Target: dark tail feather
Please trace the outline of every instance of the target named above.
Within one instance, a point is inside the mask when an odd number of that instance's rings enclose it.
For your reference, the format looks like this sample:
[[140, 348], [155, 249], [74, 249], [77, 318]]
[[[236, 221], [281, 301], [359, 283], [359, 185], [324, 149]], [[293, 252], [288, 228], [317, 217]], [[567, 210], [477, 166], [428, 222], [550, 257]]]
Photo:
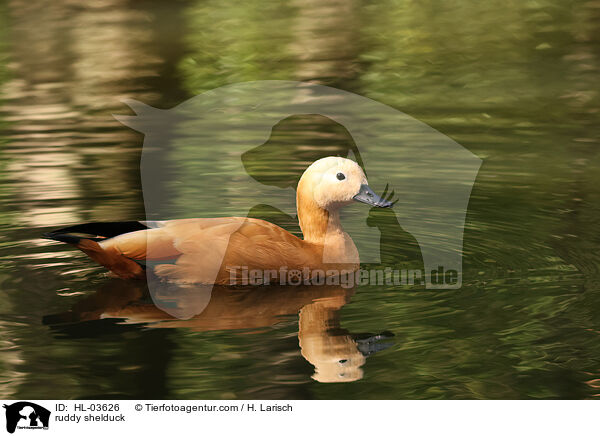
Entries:
[[74, 246], [82, 251], [95, 261], [102, 265], [121, 278], [132, 279], [145, 278], [144, 268], [115, 250], [105, 250], [98, 242], [102, 241], [115, 236], [140, 230], [146, 230], [148, 227], [139, 222], [134, 221], [130, 222], [96, 223], [83, 224], [64, 228], [42, 235], [46, 238], [67, 243]]
[[89, 239], [98, 242], [121, 234], [148, 229], [148, 227], [140, 222], [136, 221], [129, 221], [127, 222], [104, 222], [81, 224], [60, 229], [43, 234], [44, 238], [76, 245], [82, 239]]

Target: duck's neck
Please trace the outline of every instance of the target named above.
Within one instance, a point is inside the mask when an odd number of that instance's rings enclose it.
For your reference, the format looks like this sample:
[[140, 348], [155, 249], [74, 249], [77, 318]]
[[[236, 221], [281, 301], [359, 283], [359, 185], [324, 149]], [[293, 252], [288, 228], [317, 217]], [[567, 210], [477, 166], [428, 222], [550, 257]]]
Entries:
[[324, 245], [326, 240], [329, 241], [338, 237], [343, 237], [344, 233], [341, 225], [339, 213], [338, 209], [330, 210], [324, 209], [317, 205], [315, 201], [311, 198], [307, 198], [299, 194], [297, 196], [297, 210], [299, 222], [305, 241], [316, 244]]

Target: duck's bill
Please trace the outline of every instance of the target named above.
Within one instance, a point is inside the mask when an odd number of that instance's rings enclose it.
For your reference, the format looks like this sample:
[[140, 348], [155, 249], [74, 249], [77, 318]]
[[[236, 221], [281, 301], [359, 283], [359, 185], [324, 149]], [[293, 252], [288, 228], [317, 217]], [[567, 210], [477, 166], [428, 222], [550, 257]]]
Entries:
[[371, 205], [372, 206], [385, 208], [393, 206], [393, 203], [384, 199], [383, 199], [373, 192], [371, 188], [367, 184], [362, 184], [358, 194], [357, 194], [352, 198], [356, 201]]

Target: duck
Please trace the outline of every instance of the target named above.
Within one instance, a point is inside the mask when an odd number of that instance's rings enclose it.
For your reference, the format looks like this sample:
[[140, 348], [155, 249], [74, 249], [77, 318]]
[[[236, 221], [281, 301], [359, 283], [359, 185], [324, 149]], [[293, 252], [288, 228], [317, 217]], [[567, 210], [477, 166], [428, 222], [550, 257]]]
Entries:
[[[276, 281], [282, 285], [293, 280], [297, 281], [344, 274], [356, 271], [360, 264], [359, 253], [351, 237], [343, 230], [340, 219], [340, 209], [355, 202], [363, 203], [373, 207], [388, 208], [393, 206], [392, 194], [386, 197], [387, 187], [381, 197], [370, 188], [364, 170], [353, 160], [331, 155], [313, 162], [303, 173], [297, 185], [296, 196], [297, 215], [302, 234], [301, 238], [274, 224], [260, 219], [244, 217], [194, 218], [157, 221], [97, 222], [66, 227], [44, 234], [45, 238], [72, 245], [109, 270], [112, 275], [124, 279], [146, 279], [148, 272], [161, 280], [183, 284], [211, 284], [216, 285], [265, 284]], [[255, 270], [266, 274], [251, 274]]]

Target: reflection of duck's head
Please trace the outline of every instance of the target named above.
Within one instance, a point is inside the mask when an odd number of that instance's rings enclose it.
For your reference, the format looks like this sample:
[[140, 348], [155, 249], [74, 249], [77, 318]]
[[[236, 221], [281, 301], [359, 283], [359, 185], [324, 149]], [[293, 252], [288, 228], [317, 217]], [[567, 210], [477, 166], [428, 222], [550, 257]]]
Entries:
[[303, 357], [316, 368], [312, 378], [320, 382], [351, 382], [363, 378], [363, 371], [361, 367], [365, 364], [367, 357], [375, 353], [386, 349], [394, 344], [388, 340], [394, 336], [390, 331], [377, 334], [350, 335], [346, 330], [334, 327], [339, 325], [337, 312], [330, 313], [322, 307], [318, 307], [321, 303], [317, 301], [301, 310], [299, 324], [299, 341]]
[[315, 372], [312, 378], [320, 382], [348, 382], [357, 380], [362, 378], [363, 372], [360, 367], [364, 364], [366, 359], [359, 349], [356, 343], [347, 332], [339, 328], [339, 311], [345, 302], [342, 295], [332, 295], [314, 301], [300, 310], [299, 319], [299, 343], [303, 357], [315, 367]]
[[303, 357], [315, 367], [315, 371], [312, 378], [322, 383], [339, 382], [349, 382], [358, 380], [363, 377], [362, 365], [366, 362], [366, 358], [359, 350], [355, 341], [348, 335], [337, 335], [333, 334], [327, 335], [323, 333], [321, 334], [304, 334], [300, 335], [300, 344]]

